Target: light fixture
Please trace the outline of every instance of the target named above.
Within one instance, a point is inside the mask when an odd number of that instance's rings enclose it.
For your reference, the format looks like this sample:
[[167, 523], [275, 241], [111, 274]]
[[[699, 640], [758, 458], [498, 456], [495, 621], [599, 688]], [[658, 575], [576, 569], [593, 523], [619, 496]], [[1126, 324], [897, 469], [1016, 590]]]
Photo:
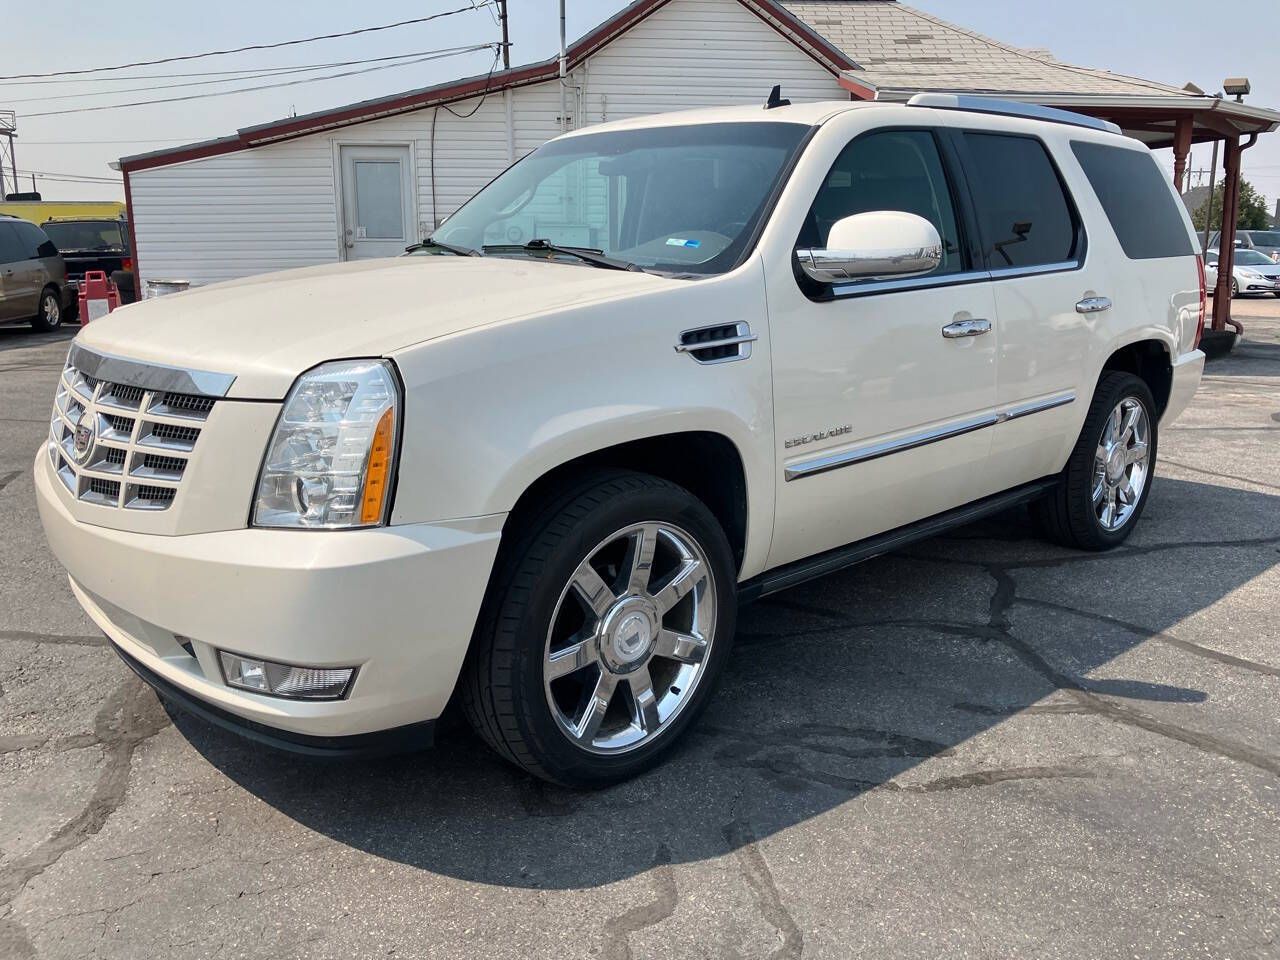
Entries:
[[225, 682], [229, 686], [267, 695], [290, 699], [317, 700], [335, 700], [343, 698], [349, 689], [356, 668], [311, 667], [285, 664], [218, 651]]
[[1233, 77], [1224, 80], [1223, 85], [1224, 92], [1229, 96], [1234, 96], [1238, 102], [1243, 102], [1243, 97], [1251, 93], [1251, 85], [1248, 77]]

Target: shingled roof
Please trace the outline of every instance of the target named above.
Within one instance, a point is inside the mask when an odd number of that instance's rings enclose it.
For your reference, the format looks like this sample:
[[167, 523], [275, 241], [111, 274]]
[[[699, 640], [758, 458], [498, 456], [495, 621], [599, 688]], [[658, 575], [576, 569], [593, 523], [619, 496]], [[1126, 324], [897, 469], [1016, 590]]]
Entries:
[[920, 92], [950, 92], [1046, 95], [1153, 96], [1190, 97], [1186, 91], [1169, 85], [1060, 62], [1046, 51], [1018, 48], [952, 24], [893, 0], [780, 0], [783, 7], [846, 54], [858, 67], [842, 72], [842, 79], [861, 86], [880, 99], [892, 99], [895, 93], [909, 95]]

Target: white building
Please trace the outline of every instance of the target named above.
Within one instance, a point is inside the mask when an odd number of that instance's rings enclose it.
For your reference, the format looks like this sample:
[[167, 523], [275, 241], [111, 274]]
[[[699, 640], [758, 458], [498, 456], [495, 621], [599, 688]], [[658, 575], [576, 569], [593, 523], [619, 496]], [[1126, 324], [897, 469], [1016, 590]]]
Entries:
[[[1114, 108], [1122, 126], [1126, 109], [1172, 106], [1249, 129], [1251, 108], [1151, 82], [1060, 63], [1047, 53], [1010, 47], [889, 0], [638, 0], [568, 48], [567, 114], [563, 119], [556, 59], [240, 130], [234, 136], [121, 159], [138, 270], [143, 280], [181, 279], [200, 284], [272, 270], [370, 256], [392, 255], [431, 232], [437, 223], [512, 162], [567, 128], [662, 111], [762, 101], [775, 83], [790, 100], [903, 98], [918, 90], [992, 93], [1097, 113]], [[1175, 131], [1145, 122], [1138, 134], [1155, 145], [1171, 145]], [[544, 221], [573, 222], [571, 211], [541, 211]]]

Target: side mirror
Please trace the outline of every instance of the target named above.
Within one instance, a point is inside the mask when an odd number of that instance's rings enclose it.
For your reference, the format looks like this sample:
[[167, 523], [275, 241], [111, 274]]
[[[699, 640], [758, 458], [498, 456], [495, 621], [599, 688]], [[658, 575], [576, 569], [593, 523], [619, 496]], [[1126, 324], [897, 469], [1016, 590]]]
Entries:
[[825, 283], [836, 283], [858, 279], [919, 276], [932, 272], [941, 264], [943, 255], [942, 241], [935, 227], [921, 216], [899, 211], [879, 211], [858, 214], [840, 219], [831, 227], [826, 248], [802, 248], [796, 250], [801, 268], [812, 279]]

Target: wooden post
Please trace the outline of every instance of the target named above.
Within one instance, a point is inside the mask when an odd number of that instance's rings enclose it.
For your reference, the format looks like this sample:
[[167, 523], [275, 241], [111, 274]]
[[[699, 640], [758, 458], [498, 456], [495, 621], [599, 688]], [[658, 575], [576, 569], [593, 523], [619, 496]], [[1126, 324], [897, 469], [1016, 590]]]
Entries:
[[1231, 300], [1231, 285], [1234, 261], [1234, 246], [1239, 199], [1241, 148], [1239, 136], [1226, 139], [1224, 167], [1224, 192], [1222, 218], [1218, 247], [1219, 258], [1217, 282], [1214, 295], [1212, 331], [1225, 331], [1230, 316]]
[[1188, 158], [1192, 143], [1193, 127], [1193, 120], [1189, 117], [1182, 117], [1177, 120], [1173, 149], [1174, 157], [1173, 182], [1176, 189], [1181, 196], [1185, 189], [1185, 177]]

